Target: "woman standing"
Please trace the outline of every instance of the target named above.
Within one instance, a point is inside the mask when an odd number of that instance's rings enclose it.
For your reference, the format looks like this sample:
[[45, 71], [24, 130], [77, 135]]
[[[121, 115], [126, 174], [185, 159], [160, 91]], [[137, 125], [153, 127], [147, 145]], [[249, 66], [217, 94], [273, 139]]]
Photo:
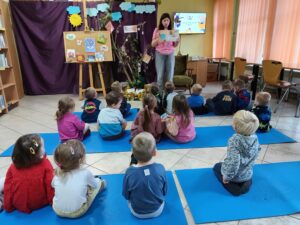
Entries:
[[178, 45], [179, 41], [178, 39], [176, 42], [163, 40], [162, 35], [160, 35], [160, 31], [163, 30], [167, 31], [168, 30], [172, 30], [172, 25], [170, 15], [167, 13], [165, 13], [161, 16], [158, 28], [155, 28], [154, 32], [153, 33], [152, 43], [152, 47], [155, 47], [156, 50], [155, 55], [155, 61], [157, 77], [157, 82], [161, 89], [163, 88], [165, 82], [168, 81], [173, 81], [174, 69], [175, 62], [174, 53], [174, 48]]

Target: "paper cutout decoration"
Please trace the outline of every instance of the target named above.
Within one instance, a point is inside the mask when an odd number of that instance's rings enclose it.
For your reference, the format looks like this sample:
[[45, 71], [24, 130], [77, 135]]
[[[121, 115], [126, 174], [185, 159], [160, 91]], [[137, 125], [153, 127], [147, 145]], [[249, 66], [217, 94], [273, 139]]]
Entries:
[[127, 26], [123, 26], [124, 33], [136, 33], [137, 31], [137, 25], [129, 25]]
[[109, 4], [105, 3], [102, 3], [97, 5], [97, 10], [101, 12], [107, 12], [110, 7]]
[[76, 40], [76, 44], [79, 46], [83, 45], [82, 44], [82, 40]]
[[114, 27], [112, 23], [111, 22], [110, 20], [105, 26], [106, 30], [111, 32], [112, 33], [114, 29]]
[[96, 52], [95, 45], [95, 39], [93, 38], [85, 38], [84, 42], [85, 46], [85, 52]]
[[108, 47], [109, 46], [103, 45], [100, 46], [100, 51], [108, 51], [109, 50]]
[[75, 14], [79, 14], [81, 11], [80, 12], [80, 7], [78, 6], [69, 6], [68, 8], [67, 6], [67, 11], [69, 15]]
[[119, 21], [122, 17], [122, 16], [121, 12], [112, 12], [111, 17], [112, 15], [112, 21]]
[[92, 17], [96, 17], [98, 13], [98, 9], [96, 8], [87, 8], [87, 16]]
[[106, 44], [107, 40], [107, 38], [103, 35], [99, 35], [97, 39], [97, 42], [101, 44]]
[[78, 54], [76, 57], [78, 62], [85, 62], [85, 56], [81, 54]]
[[94, 62], [95, 60], [95, 55], [88, 55], [87, 57], [87, 61], [90, 62]]
[[66, 39], [71, 40], [75, 40], [76, 36], [77, 35], [73, 34], [69, 33], [70, 34], [66, 34]]
[[82, 23], [82, 19], [80, 15], [76, 14], [71, 14], [73, 15], [69, 16], [69, 20], [72, 26], [75, 27], [80, 26]]
[[66, 61], [70, 62], [75, 61], [76, 61], [76, 58], [75, 49], [67, 49], [67, 55], [66, 53], [67, 57]]
[[142, 61], [147, 64], [150, 62], [151, 58], [151, 56], [146, 53], [143, 55]]
[[134, 10], [136, 10], [134, 11], [138, 14], [148, 13], [152, 13], [156, 11], [155, 6], [156, 5], [136, 5]]
[[125, 11], [130, 12], [134, 11], [135, 7], [135, 4], [134, 4], [130, 2], [123, 2], [118, 6], [122, 9], [121, 10]]
[[104, 61], [104, 54], [100, 52], [96, 52], [95, 55], [95, 61]]

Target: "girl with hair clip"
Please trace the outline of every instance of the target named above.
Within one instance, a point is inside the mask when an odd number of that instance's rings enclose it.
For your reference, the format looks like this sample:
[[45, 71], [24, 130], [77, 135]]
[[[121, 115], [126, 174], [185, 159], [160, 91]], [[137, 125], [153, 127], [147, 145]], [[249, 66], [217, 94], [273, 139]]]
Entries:
[[106, 182], [100, 178], [95, 178], [89, 170], [81, 167], [85, 162], [85, 149], [83, 144], [79, 141], [74, 139], [75, 140], [69, 140], [57, 147], [54, 154], [54, 160], [58, 167], [56, 174], [52, 181], [52, 186], [55, 190], [55, 195], [53, 199], [53, 209], [58, 216], [70, 218], [76, 218], [84, 215], [91, 205], [98, 193], [104, 190], [106, 186]]
[[165, 120], [174, 120], [178, 129], [177, 133], [176, 135], [172, 134], [166, 128], [166, 135], [171, 139], [176, 142], [181, 143], [186, 143], [192, 141], [195, 137], [196, 135], [194, 123], [194, 115], [188, 104], [187, 100], [185, 96], [186, 95], [176, 95], [173, 100], [173, 109], [174, 115], [172, 115], [168, 116]]
[[90, 133], [89, 125], [80, 120], [77, 116], [73, 114], [75, 107], [75, 103], [73, 99], [67, 96], [59, 100], [58, 105], [58, 109], [56, 113], [56, 117], [58, 129], [58, 131], [61, 142], [64, 142], [70, 139], [77, 139], [81, 141], [87, 137]]
[[179, 38], [176, 42], [163, 40], [160, 35], [160, 31], [171, 31], [172, 29], [172, 23], [170, 15], [167, 13], [163, 13], [161, 16], [158, 28], [155, 28], [153, 34], [151, 46], [155, 48], [155, 62], [157, 77], [157, 82], [161, 89], [163, 88], [165, 82], [168, 81], [172, 81], [173, 79], [175, 62], [174, 51], [177, 46], [179, 42]]
[[[151, 133], [157, 142], [159, 142], [161, 137], [161, 135], [164, 131], [165, 127], [161, 120], [161, 117], [156, 113], [154, 111], [156, 107], [157, 103], [156, 97], [152, 94], [148, 93], [144, 95], [143, 100], [143, 109], [139, 111], [138, 115], [137, 116], [132, 124], [131, 129], [131, 133], [132, 139], [137, 135], [140, 133], [145, 131]], [[137, 163], [132, 154], [131, 159], [131, 164], [135, 164]]]
[[30, 213], [35, 210], [52, 203], [54, 192], [53, 188], [51, 186], [51, 182], [54, 174], [52, 165], [46, 157], [45, 152], [43, 139], [38, 134], [28, 134], [20, 137], [16, 142], [13, 150], [12, 159], [12, 163], [7, 172], [4, 184], [4, 209], [9, 212], [10, 212], [16, 209], [22, 212]]

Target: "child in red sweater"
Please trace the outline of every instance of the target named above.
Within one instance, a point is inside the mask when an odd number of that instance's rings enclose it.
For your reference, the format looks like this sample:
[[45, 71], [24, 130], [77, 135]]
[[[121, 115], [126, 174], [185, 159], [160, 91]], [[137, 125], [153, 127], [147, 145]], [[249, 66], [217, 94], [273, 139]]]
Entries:
[[13, 164], [9, 168], [6, 175], [4, 185], [4, 209], [9, 212], [10, 212], [16, 209], [22, 212], [29, 213], [34, 210], [52, 203], [52, 200], [54, 195], [54, 191], [51, 184], [54, 174], [53, 168], [50, 162], [46, 157], [44, 147], [43, 139], [37, 134], [28, 134], [20, 137], [15, 144], [12, 157]]

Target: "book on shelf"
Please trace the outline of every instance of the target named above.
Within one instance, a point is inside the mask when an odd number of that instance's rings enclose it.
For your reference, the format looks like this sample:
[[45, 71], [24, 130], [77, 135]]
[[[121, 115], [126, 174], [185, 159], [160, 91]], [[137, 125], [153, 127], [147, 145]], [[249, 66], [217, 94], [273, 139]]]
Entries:
[[4, 53], [0, 53], [0, 68], [5, 68], [9, 67], [8, 64], [7, 59]]
[[6, 47], [3, 35], [4, 34], [0, 33], [0, 48], [5, 48]]
[[6, 108], [5, 104], [5, 100], [3, 95], [0, 95], [0, 109], [2, 109], [2, 110]]

